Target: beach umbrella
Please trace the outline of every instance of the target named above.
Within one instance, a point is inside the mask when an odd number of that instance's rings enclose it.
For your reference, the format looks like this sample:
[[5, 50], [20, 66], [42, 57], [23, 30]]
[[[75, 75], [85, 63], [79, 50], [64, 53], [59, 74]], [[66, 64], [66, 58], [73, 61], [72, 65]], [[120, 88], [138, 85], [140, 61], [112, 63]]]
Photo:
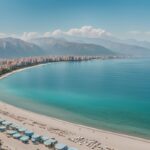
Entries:
[[20, 139], [22, 142], [27, 143], [29, 140], [29, 136], [22, 136]]
[[9, 126], [14, 129], [18, 129], [19, 127], [19, 125], [14, 123], [13, 123]]
[[3, 120], [2, 125], [7, 126], [11, 125], [12, 123], [8, 121], [4, 121]]
[[43, 142], [48, 140], [50, 138], [46, 136], [41, 136], [41, 141]]
[[16, 125], [16, 129], [19, 130], [21, 127], [22, 129], [22, 127], [18, 125], [17, 127]]
[[24, 132], [28, 129], [24, 128], [19, 128], [18, 131], [20, 132]]
[[18, 132], [15, 130], [9, 130], [8, 129], [7, 134], [12, 135], [16, 134]]
[[0, 119], [0, 123], [1, 123], [5, 121], [4, 119]]
[[50, 138], [49, 140], [53, 145], [57, 143], [57, 140], [53, 139]]
[[68, 146], [67, 145], [62, 143], [59, 143], [55, 145], [55, 150], [68, 150]]
[[79, 150], [77, 148], [71, 147], [67, 150]]
[[33, 131], [27, 130], [25, 131], [25, 135], [30, 137], [35, 133]]
[[33, 143], [38, 142], [40, 141], [41, 137], [41, 136], [37, 134], [33, 134], [31, 140]]
[[21, 134], [17, 133], [13, 135], [14, 138], [19, 139], [21, 136]]
[[40, 139], [41, 136], [37, 134], [33, 134], [32, 137], [32, 138], [36, 139]]
[[46, 140], [45, 142], [44, 140], [44, 145], [47, 146], [52, 146], [52, 142], [50, 140]]
[[33, 143], [36, 142], [36, 139], [32, 138], [31, 139], [31, 140]]
[[4, 126], [0, 126], [0, 132], [2, 132], [6, 130], [6, 127]]

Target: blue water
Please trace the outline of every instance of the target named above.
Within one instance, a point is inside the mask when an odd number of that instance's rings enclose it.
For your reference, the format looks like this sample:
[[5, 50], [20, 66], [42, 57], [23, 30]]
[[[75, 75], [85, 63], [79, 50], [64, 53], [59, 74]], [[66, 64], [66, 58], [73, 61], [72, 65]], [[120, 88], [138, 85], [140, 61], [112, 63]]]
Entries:
[[61, 62], [51, 63], [47, 65], [22, 71], [0, 81], [0, 99], [5, 102], [36, 112], [68, 121], [103, 129], [120, 132], [150, 139], [150, 60], [146, 59], [125, 59], [123, 60], [97, 60], [85, 62]]

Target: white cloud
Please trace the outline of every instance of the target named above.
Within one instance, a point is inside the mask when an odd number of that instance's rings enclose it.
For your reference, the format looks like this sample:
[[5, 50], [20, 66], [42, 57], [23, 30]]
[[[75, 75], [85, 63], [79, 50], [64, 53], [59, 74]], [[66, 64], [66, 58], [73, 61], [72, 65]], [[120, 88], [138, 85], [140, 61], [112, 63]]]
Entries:
[[0, 33], [0, 38], [4, 38], [7, 37], [7, 34], [3, 33]]
[[57, 29], [51, 32], [46, 32], [42, 35], [45, 37], [49, 37], [52, 36], [56, 37], [65, 35], [65, 33], [59, 29]]
[[51, 32], [46, 32], [42, 35], [45, 37], [47, 37], [51, 36]]
[[95, 28], [92, 26], [83, 26], [80, 28], [72, 28], [66, 31], [60, 30], [62, 29], [57, 29], [53, 31], [49, 32], [41, 33], [43, 34], [36, 32], [23, 32], [23, 33], [19, 35], [15, 34], [10, 34], [0, 33], [0, 38], [8, 37], [19, 38], [26, 41], [29, 40], [34, 39], [32, 38], [45, 37], [60, 37], [69, 36], [84, 37], [93, 38], [106, 37], [111, 36], [111, 33], [106, 31], [106, 30], [99, 28]]
[[146, 34], [149, 35], [150, 35], [150, 31], [147, 31]]
[[21, 36], [20, 38], [24, 40], [30, 40], [34, 38], [40, 37], [40, 34], [36, 32], [24, 32]]
[[0, 33], [0, 38], [8, 38], [6, 37], [18, 38], [24, 40], [29, 40], [35, 38], [40, 37], [40, 34], [36, 32], [24, 32], [21, 34], [14, 34], [10, 33], [12, 34]]
[[47, 37], [48, 36], [52, 36], [56, 37], [67, 36], [65, 35], [70, 36], [76, 36], [81, 37], [96, 38], [106, 36], [111, 36], [111, 33], [106, 31], [107, 30], [104, 30], [100, 28], [95, 28], [91, 26], [84, 26], [80, 28], [72, 28], [66, 31], [63, 31], [59, 29], [55, 30], [52, 32], [47, 32], [43, 35]]
[[135, 35], [141, 34], [141, 31], [135, 30], [131, 30], [133, 31], [129, 31], [128, 33], [134, 35]]
[[65, 35], [65, 32], [64, 32], [59, 29], [56, 29], [58, 30], [54, 30], [52, 33], [52, 36], [55, 36], [53, 37], [58, 36]]
[[91, 26], [84, 26], [80, 28], [75, 28], [71, 29], [66, 32], [68, 35], [77, 36], [85, 37], [96, 38], [104, 36], [109, 36], [112, 34], [100, 28], [95, 28]]
[[4, 38], [11, 37], [15, 38], [19, 38], [21, 37], [16, 34], [10, 34], [4, 33], [0, 33], [0, 38]]
[[137, 35], [142, 36], [140, 35], [145, 36], [149, 36], [150, 35], [150, 31], [142, 31], [138, 30], [135, 30], [127, 32], [132, 35], [133, 35], [137, 36], [135, 35], [139, 36]]

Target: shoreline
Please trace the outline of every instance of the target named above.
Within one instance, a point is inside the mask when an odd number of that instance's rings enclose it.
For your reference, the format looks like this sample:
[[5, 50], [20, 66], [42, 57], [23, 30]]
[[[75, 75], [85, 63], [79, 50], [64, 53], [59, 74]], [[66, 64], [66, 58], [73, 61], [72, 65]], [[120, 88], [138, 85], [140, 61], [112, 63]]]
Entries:
[[15, 108], [16, 109], [20, 109], [25, 112], [27, 112], [31, 114], [36, 115], [34, 114], [41, 116], [41, 117], [45, 117], [56, 121], [59, 122], [66, 124], [69, 124], [77, 127], [84, 128], [85, 128], [93, 132], [94, 131], [102, 133], [110, 134], [119, 136], [132, 139], [141, 141], [150, 143], [150, 140], [148, 139], [138, 137], [126, 134], [115, 132], [107, 131], [109, 130], [100, 129], [88, 126], [80, 124], [74, 123], [67, 121], [59, 119], [45, 115], [34, 112], [31, 111], [26, 109], [20, 108], [14, 105], [4, 102], [0, 100], [0, 106], [1, 104], [6, 105], [10, 107], [10, 106]]
[[43, 66], [48, 64], [50, 63], [45, 63], [47, 64], [40, 64], [32, 66], [30, 66], [22, 68], [15, 70], [12, 71], [8, 73], [4, 74], [0, 76], [0, 80], [1, 80], [9, 76], [18, 72], [25, 71], [23, 70], [31, 69], [35, 67]]
[[[72, 60], [67, 60], [61, 61], [63, 60], [59, 61], [52, 61], [44, 63], [40, 63], [33, 65], [29, 66], [25, 66], [21, 68], [13, 70], [9, 72], [5, 73], [1, 75], [0, 76], [0, 80], [7, 77], [8, 76], [15, 73], [28, 69], [35, 67], [41, 66], [56, 62], [64, 62], [68, 61], [68, 62]], [[106, 58], [108, 59], [104, 58], [96, 58], [94, 59], [95, 58], [87, 60], [86, 59], [81, 61], [87, 61], [91, 60], [89, 61], [93, 60], [97, 60], [97, 59], [105, 61], [103, 60], [108, 60], [112, 59], [110, 60], [119, 59], [121, 58]], [[75, 61], [80, 62], [81, 60], [78, 61], [78, 60]], [[123, 57], [122, 59], [124, 59]]]
[[[20, 108], [18, 108], [12, 105], [0, 101], [0, 118], [7, 119], [18, 124], [21, 124], [27, 128], [36, 132], [39, 134], [41, 134], [45, 135], [45, 133], [51, 131], [49, 136], [52, 136], [61, 141], [71, 146], [77, 147], [80, 150], [91, 150], [91, 148], [87, 147], [83, 143], [83, 145], [78, 144], [80, 143], [75, 143], [70, 141], [69, 138], [83, 137], [87, 140], [90, 141], [95, 140], [100, 141], [103, 147], [107, 147], [111, 148], [115, 150], [127, 150], [125, 149], [139, 150], [143, 149], [144, 150], [149, 150], [150, 148], [150, 140], [148, 140], [136, 137], [107, 131], [94, 128], [65, 121], [54, 118], [39, 114]], [[40, 131], [40, 128], [44, 127], [43, 131]], [[7, 141], [5, 145], [9, 146], [9, 142], [8, 144]], [[1, 135], [0, 133], [0, 137], [1, 139]], [[39, 125], [39, 127], [36, 126]], [[63, 133], [63, 135], [60, 134]]]
[[[133, 149], [140, 150], [144, 148], [139, 146], [138, 142], [146, 148], [143, 150], [149, 150], [150, 148], [150, 140], [145, 139], [134, 136], [132, 136], [125, 134], [114, 132], [109, 131], [101, 129], [94, 128], [82, 125], [69, 122], [55, 118], [50, 117], [36, 113], [20, 108], [18, 108], [12, 105], [0, 101], [0, 117], [5, 117], [13, 121], [14, 120], [13, 117], [9, 117], [6, 115], [2, 114], [2, 110], [4, 113], [6, 107], [7, 108], [12, 108], [9, 110], [7, 109], [7, 113], [12, 114], [16, 115], [14, 116], [20, 116], [18, 115], [22, 114], [24, 118], [28, 118], [26, 117], [33, 118], [29, 120], [33, 120], [35, 121], [33, 122], [42, 122], [42, 124], [43, 124], [47, 123], [45, 121], [51, 122], [51, 123], [59, 127], [56, 127], [62, 131], [66, 131], [75, 134], [73, 135], [81, 136], [86, 137], [84, 138], [89, 139], [92, 137], [92, 139], [99, 139], [100, 142], [107, 146], [112, 147], [115, 149], [124, 150], [127, 148], [125, 147], [130, 147], [127, 149], [130, 149], [135, 150]], [[13, 72], [7, 73], [5, 74], [0, 77], [0, 80], [9, 76], [15, 73], [20, 72], [27, 69], [31, 69], [31, 68], [45, 65], [47, 64], [39, 64], [37, 65], [28, 67], [12, 71]], [[90, 147], [89, 149], [76, 144], [74, 146], [82, 150], [90, 150]], [[68, 144], [69, 142], [70, 146], [71, 146], [70, 142], [66, 141], [66, 139], [63, 139], [64, 143], [66, 142]], [[84, 133], [80, 134], [81, 130], [83, 130], [86, 132], [85, 133], [82, 131]], [[126, 142], [127, 140], [126, 144], [123, 144], [125, 140]], [[65, 125], [67, 128], [62, 127]], [[34, 120], [34, 117], [37, 119]], [[41, 118], [40, 121], [38, 118]], [[109, 139], [108, 141], [105, 139]], [[127, 144], [130, 143], [129, 145]], [[1, 134], [0, 136], [1, 138]], [[103, 138], [102, 136], [103, 134]]]

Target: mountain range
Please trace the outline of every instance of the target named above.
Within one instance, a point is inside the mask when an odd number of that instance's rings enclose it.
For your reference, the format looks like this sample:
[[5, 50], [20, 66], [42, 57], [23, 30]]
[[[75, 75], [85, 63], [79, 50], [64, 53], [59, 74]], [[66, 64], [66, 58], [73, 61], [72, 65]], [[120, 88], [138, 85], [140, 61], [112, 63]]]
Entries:
[[0, 41], [0, 58], [12, 58], [23, 57], [34, 56], [55, 55], [68, 55], [89, 56], [95, 55], [100, 56], [98, 55], [104, 56], [121, 55], [125, 55], [125, 56], [129, 55], [136, 56], [150, 56], [150, 44], [149, 42], [145, 42], [143, 41], [139, 42], [135, 40], [120, 40], [114, 39], [92, 38], [70, 38], [68, 37], [62, 38], [46, 37], [48, 38], [43, 37], [40, 38], [36, 38], [28, 41], [24, 41], [20, 39], [12, 38], [1, 38]]
[[37, 39], [33, 39], [31, 42], [37, 45], [42, 48], [45, 52], [46, 54], [55, 55], [113, 55], [116, 53], [112, 51], [111, 50], [100, 45], [94, 44], [74, 42], [71, 42], [64, 39], [48, 38], [39, 38]]
[[27, 56], [25, 57], [32, 56], [38, 56], [42, 54], [43, 53], [44, 53], [41, 48], [34, 44], [27, 42], [24, 41], [19, 39], [11, 38], [4, 38], [0, 39], [0, 58], [11, 58], [22, 57]]

